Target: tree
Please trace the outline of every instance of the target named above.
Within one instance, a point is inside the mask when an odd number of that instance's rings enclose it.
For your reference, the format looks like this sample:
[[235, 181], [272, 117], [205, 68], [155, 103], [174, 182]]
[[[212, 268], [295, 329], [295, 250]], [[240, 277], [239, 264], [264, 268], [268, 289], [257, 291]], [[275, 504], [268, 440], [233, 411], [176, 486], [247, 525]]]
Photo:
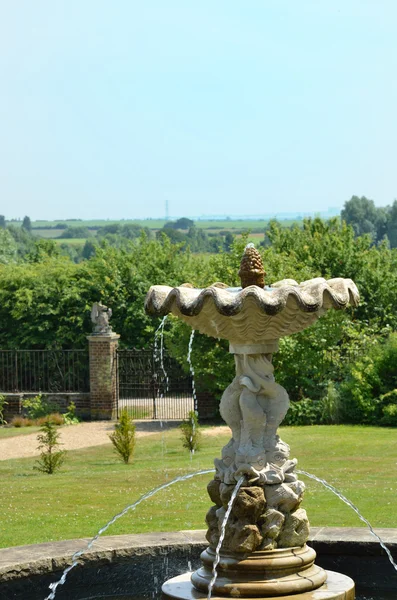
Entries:
[[5, 228], [6, 226], [6, 222], [5, 217], [4, 215], [0, 215], [0, 228]]
[[129, 461], [133, 454], [135, 446], [135, 431], [136, 429], [132, 419], [129, 415], [127, 409], [123, 409], [121, 413], [120, 420], [115, 426], [115, 430], [109, 437], [114, 447], [115, 452], [119, 455], [126, 465]]
[[23, 220], [22, 226], [25, 230], [30, 232], [32, 228], [31, 221], [30, 217], [29, 216], [25, 216]]
[[48, 474], [52, 474], [56, 471], [60, 469], [65, 459], [66, 451], [58, 449], [60, 445], [59, 441], [60, 434], [56, 431], [56, 426], [49, 417], [44, 423], [40, 429], [41, 433], [37, 437], [39, 444], [38, 449], [41, 450], [40, 459], [37, 460], [37, 466], [32, 467], [35, 469]]
[[178, 229], [187, 230], [193, 226], [194, 226], [194, 221], [190, 219], [184, 217], [182, 218], [181, 218], [176, 221], [170, 221], [166, 222], [163, 228], [164, 229]]
[[390, 244], [392, 248], [397, 248], [397, 200], [394, 200], [389, 212], [388, 219], [386, 227], [386, 231]]
[[374, 242], [379, 241], [383, 238], [386, 232], [389, 208], [381, 207], [379, 208], [375, 207], [374, 201], [366, 198], [365, 196], [360, 197], [356, 196], [352, 196], [350, 200], [346, 202], [341, 213], [341, 218], [348, 224], [352, 226], [357, 236], [359, 236], [367, 233], [371, 234], [372, 238]]
[[10, 233], [7, 229], [0, 229], [0, 263], [5, 264], [15, 261], [17, 256], [17, 245], [15, 241]]

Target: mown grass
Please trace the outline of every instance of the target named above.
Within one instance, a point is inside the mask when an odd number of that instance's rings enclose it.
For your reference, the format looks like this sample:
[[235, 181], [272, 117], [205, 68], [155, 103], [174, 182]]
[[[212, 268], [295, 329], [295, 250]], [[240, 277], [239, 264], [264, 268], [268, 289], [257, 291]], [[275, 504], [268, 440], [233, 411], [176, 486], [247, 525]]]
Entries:
[[1, 426], [0, 429], [0, 439], [30, 434], [38, 432], [40, 428], [39, 426], [17, 427], [11, 427], [13, 426], [5, 427]]
[[[139, 438], [133, 463], [126, 465], [118, 461], [110, 445], [69, 452], [63, 470], [56, 475], [45, 475], [33, 470], [34, 459], [20, 459], [0, 461], [1, 498], [0, 543], [2, 547], [78, 537], [90, 537], [114, 515], [149, 490], [182, 474], [212, 467], [213, 456], [219, 456], [221, 447], [230, 439], [228, 435], [205, 435], [202, 450], [191, 457], [182, 447], [179, 431], [175, 430]], [[291, 455], [299, 458], [298, 467], [324, 478], [341, 490], [376, 527], [395, 527], [397, 511], [397, 481], [396, 472], [397, 438], [395, 429], [345, 426], [314, 426], [310, 427], [288, 427], [281, 430], [282, 438], [291, 445]], [[205, 488], [211, 476], [204, 475], [177, 484], [160, 492], [118, 521], [108, 530], [108, 534], [118, 534], [205, 528], [204, 518], [210, 504]], [[363, 526], [361, 522], [353, 512], [331, 493], [318, 484], [302, 477], [308, 485], [304, 501], [312, 526]]]

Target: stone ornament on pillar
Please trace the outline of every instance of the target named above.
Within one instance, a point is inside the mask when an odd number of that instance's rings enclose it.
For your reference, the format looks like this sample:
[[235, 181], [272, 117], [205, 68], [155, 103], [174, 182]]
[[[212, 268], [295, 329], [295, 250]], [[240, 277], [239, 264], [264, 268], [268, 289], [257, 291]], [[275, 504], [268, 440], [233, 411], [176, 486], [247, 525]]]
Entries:
[[112, 309], [104, 305], [100, 302], [95, 302], [92, 307], [91, 314], [91, 320], [93, 324], [93, 335], [110, 335], [112, 332], [112, 328], [109, 324], [109, 321], [112, 315]]
[[[289, 398], [286, 390], [275, 381], [271, 355], [277, 351], [280, 337], [301, 331], [313, 323], [329, 309], [345, 309], [349, 304], [356, 306], [360, 298], [353, 280], [339, 278], [328, 280], [317, 278], [299, 284], [290, 278], [265, 287], [263, 266], [259, 253], [249, 244], [242, 260], [240, 271], [242, 288], [230, 288], [219, 282], [205, 289], [197, 289], [185, 284], [179, 287], [153, 286], [148, 292], [145, 307], [149, 314], [160, 316], [172, 313], [200, 332], [216, 338], [228, 339], [235, 361], [236, 375], [222, 395], [220, 406], [221, 415], [230, 428], [232, 437], [222, 450], [221, 457], [215, 459], [216, 475], [207, 488], [213, 504], [206, 517], [209, 548], [201, 555], [203, 567], [191, 575], [192, 585], [201, 592], [206, 592], [212, 576], [211, 569], [223, 519], [232, 493], [241, 475], [245, 478], [232, 507], [221, 552], [218, 578], [213, 588], [213, 593], [238, 597], [269, 597], [295, 594], [309, 600], [312, 591], [322, 587], [327, 578], [327, 572], [314, 564], [315, 552], [305, 545], [310, 532], [306, 511], [301, 507], [305, 486], [294, 473], [297, 459], [290, 459], [290, 447], [280, 439], [277, 430], [288, 410]], [[168, 597], [199, 597], [196, 592], [177, 596], [178, 582], [172, 580], [162, 587]], [[344, 588], [343, 599], [354, 599], [354, 584], [350, 579]], [[339, 592], [325, 596], [330, 599], [342, 598]]]

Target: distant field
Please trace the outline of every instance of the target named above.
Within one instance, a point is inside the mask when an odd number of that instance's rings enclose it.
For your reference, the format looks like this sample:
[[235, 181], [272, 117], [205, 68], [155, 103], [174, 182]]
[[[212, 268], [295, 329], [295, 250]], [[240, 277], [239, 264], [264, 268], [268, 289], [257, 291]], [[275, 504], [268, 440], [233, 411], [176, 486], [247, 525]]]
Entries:
[[[59, 229], [43, 229], [47, 227], [56, 227], [56, 225], [65, 225], [69, 227], [93, 227], [98, 228], [113, 224], [136, 224], [142, 227], [146, 227], [152, 230], [157, 230], [162, 228], [167, 221], [164, 219], [101, 220], [85, 220], [65, 221], [61, 220], [49, 221], [32, 221], [32, 225], [34, 233], [38, 233], [41, 237], [55, 237], [63, 230]], [[240, 220], [224, 219], [226, 220], [195, 220], [196, 227], [217, 232], [227, 230], [232, 232], [235, 230], [263, 230], [269, 222], [269, 220], [252, 220], [248, 219]], [[301, 223], [301, 220], [286, 219], [279, 222], [283, 225], [287, 227], [295, 223]], [[14, 222], [13, 225], [20, 226], [22, 222]]]
[[67, 244], [73, 246], [80, 246], [84, 245], [87, 240], [92, 238], [55, 238], [54, 241], [59, 244], [63, 244], [61, 243]]
[[51, 239], [59, 237], [64, 230], [62, 229], [33, 229], [33, 234], [38, 237], [43, 238]]
[[[257, 243], [264, 240], [264, 234], [263, 232], [261, 233], [250, 233], [248, 236], [248, 240], [253, 242], [256, 243]], [[241, 237], [240, 233], [239, 235], [235, 236], [238, 238]]]
[[[102, 227], [113, 224], [137, 224], [143, 227], [147, 227], [151, 229], [161, 229], [166, 221], [163, 219], [144, 219], [140, 220], [136, 219], [110, 220], [92, 219], [94, 220], [65, 220], [43, 221], [32, 221], [32, 227], [34, 228], [53, 227], [59, 224], [69, 227], [79, 227], [83, 226], [88, 227]], [[17, 225], [20, 223], [14, 223]]]

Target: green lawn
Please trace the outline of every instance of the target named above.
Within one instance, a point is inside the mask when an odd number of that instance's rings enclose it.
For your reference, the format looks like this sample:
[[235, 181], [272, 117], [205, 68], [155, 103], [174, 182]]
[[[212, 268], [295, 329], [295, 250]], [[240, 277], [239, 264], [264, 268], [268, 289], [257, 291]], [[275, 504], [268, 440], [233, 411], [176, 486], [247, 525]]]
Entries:
[[[219, 456], [220, 450], [230, 437], [225, 435], [205, 436], [203, 448], [192, 457], [182, 449], [177, 430], [138, 439], [134, 462], [127, 466], [117, 460], [110, 445], [70, 452], [61, 473], [49, 476], [33, 470], [34, 459], [0, 461], [1, 498], [0, 543], [2, 547], [71, 538], [92, 536], [115, 514], [149, 490], [179, 475], [212, 467], [213, 456]], [[342, 491], [376, 527], [395, 527], [397, 510], [397, 479], [396, 475], [397, 437], [395, 429], [351, 426], [282, 427], [281, 435], [291, 446], [291, 455], [299, 458], [299, 467], [326, 479]], [[211, 475], [205, 475], [172, 486], [160, 492], [121, 519], [109, 529], [108, 534], [114, 534], [205, 528], [204, 517], [210, 505], [205, 489]], [[308, 487], [303, 506], [307, 509], [312, 526], [363, 526], [354, 512], [318, 483], [307, 480]]]
[[17, 436], [22, 435], [30, 434], [38, 432], [40, 428], [39, 426], [31, 426], [27, 427], [19, 427], [21, 428], [13, 427], [0, 427], [0, 439]]

